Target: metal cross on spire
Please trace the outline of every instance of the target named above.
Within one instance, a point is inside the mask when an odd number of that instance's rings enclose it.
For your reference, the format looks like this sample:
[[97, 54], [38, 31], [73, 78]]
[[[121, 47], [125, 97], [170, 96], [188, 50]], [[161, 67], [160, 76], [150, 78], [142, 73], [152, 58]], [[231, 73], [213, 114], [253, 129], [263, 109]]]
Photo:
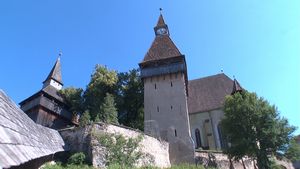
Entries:
[[163, 10], [162, 8], [159, 8], [160, 12], [161, 15]]
[[62, 55], [62, 51], [60, 49], [58, 56], [59, 60], [60, 59]]

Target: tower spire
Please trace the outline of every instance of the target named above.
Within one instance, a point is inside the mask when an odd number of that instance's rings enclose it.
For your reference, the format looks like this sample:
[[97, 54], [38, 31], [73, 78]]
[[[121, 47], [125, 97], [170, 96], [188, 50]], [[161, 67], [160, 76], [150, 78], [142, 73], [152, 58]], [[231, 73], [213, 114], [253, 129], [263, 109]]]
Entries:
[[60, 58], [62, 54], [60, 51], [57, 59], [54, 65], [46, 79], [43, 83], [43, 88], [44, 88], [50, 85], [54, 87], [59, 90], [61, 89], [63, 85], [61, 71], [61, 65]]
[[169, 35], [169, 32], [168, 27], [164, 20], [162, 13], [162, 8], [160, 8], [160, 13], [156, 26], [154, 28], [155, 34], [156, 36]]
[[232, 95], [238, 92], [242, 92], [243, 90], [243, 89], [239, 83], [236, 79], [234, 75], [233, 88], [231, 95], [232, 93]]

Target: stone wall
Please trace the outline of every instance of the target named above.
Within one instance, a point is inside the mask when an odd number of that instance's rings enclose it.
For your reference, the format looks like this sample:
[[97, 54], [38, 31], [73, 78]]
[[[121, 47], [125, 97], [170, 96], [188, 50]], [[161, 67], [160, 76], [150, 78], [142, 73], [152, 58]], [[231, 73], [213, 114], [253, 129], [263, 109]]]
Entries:
[[105, 157], [103, 153], [104, 149], [92, 135], [91, 132], [99, 132], [99, 133], [103, 132], [113, 134], [122, 134], [126, 138], [133, 138], [137, 137], [142, 134], [143, 138], [140, 144], [139, 148], [143, 153], [148, 154], [147, 158], [143, 158], [142, 160], [138, 161], [136, 165], [140, 166], [144, 164], [147, 165], [151, 165], [163, 168], [170, 167], [169, 154], [169, 146], [167, 142], [161, 141], [158, 140], [133, 129], [127, 128], [122, 126], [109, 124], [97, 123], [83, 128], [72, 128], [61, 131], [60, 132], [64, 140], [65, 140], [66, 148], [71, 151], [78, 152], [84, 152], [88, 157], [94, 167], [101, 168], [105, 167]]

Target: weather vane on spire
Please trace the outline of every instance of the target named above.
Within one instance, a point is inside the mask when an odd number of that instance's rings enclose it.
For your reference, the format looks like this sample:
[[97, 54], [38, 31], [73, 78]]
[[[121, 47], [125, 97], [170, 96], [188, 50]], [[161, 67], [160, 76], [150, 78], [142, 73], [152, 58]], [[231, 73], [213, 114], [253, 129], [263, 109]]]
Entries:
[[159, 8], [160, 12], [161, 15], [163, 10], [162, 8]]
[[60, 50], [58, 55], [59, 57], [59, 59], [62, 55], [62, 51]]

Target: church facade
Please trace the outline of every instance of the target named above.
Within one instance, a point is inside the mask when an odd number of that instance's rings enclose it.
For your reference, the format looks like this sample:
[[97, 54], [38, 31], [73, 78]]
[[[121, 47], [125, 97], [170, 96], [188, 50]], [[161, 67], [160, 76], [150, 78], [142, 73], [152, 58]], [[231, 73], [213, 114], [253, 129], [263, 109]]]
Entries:
[[[139, 65], [141, 70], [141, 74], [144, 84], [144, 100], [145, 124], [144, 122], [145, 133], [167, 141], [171, 144], [169, 149], [176, 149], [176, 146], [172, 148], [172, 142], [176, 142], [177, 146], [182, 147], [188, 150], [193, 146], [193, 152], [195, 149], [214, 150], [221, 150], [228, 145], [220, 127], [220, 120], [224, 117], [224, 113], [222, 109], [225, 96], [241, 90], [243, 90], [236, 79], [232, 80], [223, 73], [193, 80], [188, 80], [188, 75], [186, 62], [186, 58], [179, 50], [171, 39], [168, 27], [164, 20], [162, 15], [160, 15], [157, 24], [154, 28], [155, 34], [155, 38], [150, 48], [142, 61]], [[183, 153], [183, 156], [189, 156], [189, 151]], [[181, 145], [178, 140], [181, 140]]]

